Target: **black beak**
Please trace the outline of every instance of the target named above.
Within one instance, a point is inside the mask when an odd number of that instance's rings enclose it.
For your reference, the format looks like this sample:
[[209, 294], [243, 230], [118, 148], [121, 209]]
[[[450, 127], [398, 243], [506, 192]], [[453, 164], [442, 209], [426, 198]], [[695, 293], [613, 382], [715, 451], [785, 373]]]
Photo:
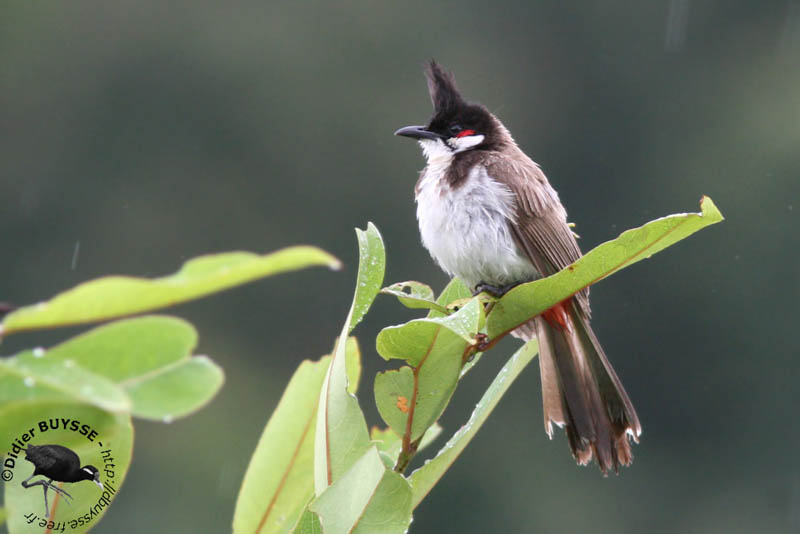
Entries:
[[428, 139], [435, 140], [444, 138], [444, 136], [431, 131], [427, 130], [425, 126], [407, 126], [400, 129], [393, 133], [395, 135], [408, 137], [416, 139]]

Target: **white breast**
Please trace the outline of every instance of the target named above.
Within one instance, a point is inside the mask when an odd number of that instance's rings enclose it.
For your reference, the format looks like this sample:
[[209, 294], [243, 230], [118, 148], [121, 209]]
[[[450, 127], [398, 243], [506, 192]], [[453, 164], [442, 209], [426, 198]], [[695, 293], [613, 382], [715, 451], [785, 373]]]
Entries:
[[460, 277], [471, 289], [481, 282], [497, 286], [501, 286], [537, 278], [537, 272], [527, 258], [518, 248], [511, 234], [509, 224], [513, 223], [515, 215], [514, 195], [508, 187], [490, 177], [483, 166], [477, 165], [471, 170], [467, 179], [456, 188], [452, 188], [443, 179], [450, 158], [430, 158], [418, 188], [416, 198], [418, 219], [423, 243], [436, 261], [448, 274]]

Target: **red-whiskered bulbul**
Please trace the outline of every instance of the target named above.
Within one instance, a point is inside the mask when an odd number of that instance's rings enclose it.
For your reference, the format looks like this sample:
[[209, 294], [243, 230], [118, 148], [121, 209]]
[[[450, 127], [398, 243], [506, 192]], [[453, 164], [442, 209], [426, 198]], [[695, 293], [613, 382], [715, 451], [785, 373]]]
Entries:
[[[427, 125], [403, 127], [394, 134], [418, 140], [427, 162], [415, 187], [417, 214], [422, 241], [437, 263], [450, 275], [460, 277], [475, 293], [486, 291], [498, 297], [516, 285], [556, 273], [580, 258], [581, 252], [568, 224], [564, 207], [539, 166], [521, 151], [504, 125], [482, 105], [463, 100], [452, 75], [432, 60], [425, 71], [434, 113]], [[512, 332], [523, 339], [538, 337], [545, 429], [552, 439], [552, 423], [565, 427], [571, 451], [579, 464], [585, 465], [594, 457], [603, 473], [632, 461], [630, 438], [637, 442], [642, 429], [634, 408], [590, 326], [589, 292], [586, 288]]]

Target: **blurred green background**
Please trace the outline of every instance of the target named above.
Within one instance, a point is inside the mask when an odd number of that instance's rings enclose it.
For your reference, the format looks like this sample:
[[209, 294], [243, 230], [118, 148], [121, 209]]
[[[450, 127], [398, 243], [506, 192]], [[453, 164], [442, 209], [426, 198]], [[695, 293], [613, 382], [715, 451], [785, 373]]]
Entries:
[[[416, 512], [411, 533], [553, 532], [800, 532], [800, 470], [795, 459], [799, 437], [797, 320], [800, 187], [800, 1], [524, 2], [420, 2], [117, 1], [29, 2], [6, 0], [0, 8], [0, 302], [34, 303], [79, 282], [104, 274], [165, 275], [196, 254], [237, 249], [264, 252], [295, 243], [317, 244], [342, 258], [347, 269], [338, 273], [317, 269], [270, 279], [168, 311], [191, 320], [201, 332], [200, 348], [225, 368], [228, 382], [213, 403], [195, 416], [166, 425], [137, 421], [134, 460], [126, 484], [96, 532], [229, 532], [238, 486], [264, 424], [298, 362], [327, 353], [348, 309], [357, 257], [353, 227], [375, 221], [388, 248], [387, 283], [416, 278], [441, 289], [446, 280], [419, 243], [412, 189], [423, 161], [416, 144], [391, 136], [397, 127], [426, 121], [431, 110], [420, 66], [432, 56], [455, 72], [465, 96], [483, 102], [506, 123], [524, 150], [544, 168], [576, 224], [584, 251], [658, 215], [697, 210], [701, 194], [711, 195], [728, 220], [595, 286], [593, 290], [594, 327], [634, 402], [645, 429], [633, 466], [605, 479], [595, 467], [576, 467], [561, 432], [550, 442], [543, 430], [537, 365], [526, 371], [459, 461]], [[415, 316], [384, 295], [358, 330], [366, 367], [360, 397], [372, 424], [379, 422], [370, 390], [374, 373], [387, 367], [374, 351], [374, 337], [381, 328]], [[458, 428], [515, 344], [503, 344], [464, 381], [442, 422], [448, 434]], [[2, 354], [58, 341], [80, 329], [15, 336], [3, 343]]]

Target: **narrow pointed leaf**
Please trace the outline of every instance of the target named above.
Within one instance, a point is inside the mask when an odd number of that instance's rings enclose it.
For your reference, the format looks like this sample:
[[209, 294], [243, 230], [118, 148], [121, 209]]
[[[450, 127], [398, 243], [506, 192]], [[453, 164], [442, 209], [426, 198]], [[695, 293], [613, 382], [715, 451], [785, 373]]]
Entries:
[[693, 213], [672, 215], [652, 221], [638, 228], [623, 232], [618, 238], [600, 245], [571, 265], [559, 272], [546, 278], [521, 285], [511, 290], [498, 301], [488, 318], [488, 335], [492, 338], [509, 331], [586, 287], [626, 267], [668, 247], [709, 225], [717, 223], [725, 219], [708, 196], [701, 200], [701, 213]]
[[[369, 436], [365, 418], [356, 398], [349, 390], [347, 374], [345, 342], [336, 345], [318, 400], [318, 415], [316, 426], [314, 457], [314, 478], [316, 495], [320, 495], [325, 488], [343, 475], [356, 459], [360, 457], [369, 446]], [[344, 339], [348, 330], [349, 316], [339, 339]]]
[[351, 336], [347, 339], [346, 350], [346, 367], [348, 388], [347, 391], [352, 394], [355, 395], [358, 389], [361, 373], [361, 357], [360, 348], [356, 336]]
[[5, 335], [24, 330], [55, 327], [105, 320], [162, 308], [217, 292], [264, 277], [311, 266], [321, 265], [338, 268], [338, 260], [320, 249], [308, 246], [298, 246], [280, 250], [271, 254], [261, 255], [245, 252], [233, 252], [201, 256], [186, 262], [178, 272], [166, 277], [151, 279], [123, 276], [108, 276], [84, 283], [57, 295], [48, 301], [21, 308], [7, 315], [0, 326], [0, 334]]
[[471, 416], [465, 425], [458, 430], [444, 446], [437, 455], [411, 474], [409, 480], [412, 489], [413, 509], [417, 506], [444, 474], [458, 457], [486, 420], [510, 386], [528, 364], [538, 353], [538, 346], [535, 340], [527, 343], [514, 354], [499, 372], [476, 406]]
[[[316, 428], [314, 456], [315, 462], [314, 477], [316, 495], [321, 494], [324, 489], [344, 474], [356, 459], [360, 457], [369, 446], [369, 436], [365, 419], [356, 398], [349, 390], [347, 379], [345, 343], [338, 343], [332, 355], [332, 362], [328, 370], [319, 396], [318, 413]], [[342, 339], [347, 331], [346, 324], [342, 331]]]
[[375, 226], [369, 223], [366, 231], [357, 230], [359, 246], [359, 265], [354, 299], [332, 357], [319, 397], [314, 450], [314, 481], [315, 493], [318, 497], [332, 483], [343, 475], [370, 446], [369, 435], [365, 419], [356, 399], [349, 391], [346, 357], [346, 339], [353, 326], [366, 314], [381, 286], [385, 267], [385, 252], [380, 234]]
[[385, 250], [381, 235], [376, 227], [370, 221], [366, 231], [356, 229], [359, 246], [359, 267], [355, 295], [352, 306], [352, 312], [349, 322], [348, 333], [352, 331], [361, 321], [371, 306], [382, 285], [385, 271]]

